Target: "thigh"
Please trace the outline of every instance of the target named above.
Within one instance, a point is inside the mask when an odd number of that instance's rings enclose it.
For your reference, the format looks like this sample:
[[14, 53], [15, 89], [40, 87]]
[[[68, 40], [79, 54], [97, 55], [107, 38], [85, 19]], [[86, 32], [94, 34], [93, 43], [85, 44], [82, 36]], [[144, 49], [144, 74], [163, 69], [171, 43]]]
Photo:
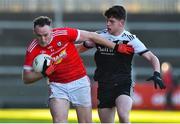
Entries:
[[92, 108], [90, 107], [85, 107], [77, 106], [76, 109], [78, 121], [80, 123], [92, 123]]
[[115, 92], [113, 84], [100, 84], [99, 82], [98, 87], [97, 97], [98, 99], [98, 108], [111, 108], [115, 106]]
[[73, 83], [68, 86], [70, 86], [69, 89], [69, 96], [71, 103], [72, 101], [73, 106], [78, 107], [83, 107], [87, 108], [85, 107], [89, 108], [90, 107], [91, 109], [91, 91], [89, 79], [86, 75], [85, 77], [82, 78], [73, 82]]
[[121, 95], [117, 97], [116, 100], [116, 104], [118, 115], [123, 114], [121, 113], [129, 114], [130, 110], [131, 110], [133, 101], [131, 97], [127, 95]]
[[118, 114], [123, 113], [127, 113], [131, 110], [133, 101], [131, 97], [133, 93], [133, 88], [132, 84], [128, 84], [128, 83], [126, 84], [117, 86], [116, 89], [116, 99], [115, 101], [118, 113]]
[[68, 112], [69, 108], [70, 104], [69, 106], [69, 101], [65, 100], [67, 99], [62, 99], [52, 98], [50, 99], [49, 100], [49, 105], [51, 114], [53, 118], [53, 121], [54, 123], [67, 122], [68, 116]]
[[115, 107], [111, 108], [100, 108], [98, 109], [98, 113], [101, 123], [114, 123], [115, 113]]
[[64, 99], [69, 100], [68, 92], [67, 88], [68, 84], [64, 84], [55, 82], [51, 82], [48, 86], [49, 94], [49, 99], [53, 98], [60, 99]]

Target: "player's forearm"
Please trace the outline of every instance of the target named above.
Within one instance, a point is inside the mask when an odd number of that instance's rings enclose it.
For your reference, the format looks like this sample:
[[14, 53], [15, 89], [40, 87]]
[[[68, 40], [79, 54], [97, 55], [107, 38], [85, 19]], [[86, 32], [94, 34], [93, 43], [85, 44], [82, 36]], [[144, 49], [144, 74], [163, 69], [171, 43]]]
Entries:
[[150, 62], [152, 66], [154, 71], [160, 72], [160, 66], [159, 59], [150, 51], [145, 53], [142, 55], [142, 56]]
[[42, 79], [42, 74], [40, 73], [32, 72], [34, 71], [29, 72], [23, 71], [22, 78], [24, 82], [24, 84], [30, 84], [34, 83], [34, 82], [39, 80]]
[[100, 44], [109, 48], [115, 49], [114, 48], [116, 44], [112, 42], [110, 42], [106, 39], [103, 38], [99, 35], [95, 33], [91, 32], [90, 33], [90, 41], [92, 41], [98, 44]]
[[75, 44], [75, 46], [78, 52], [81, 53], [82, 53], [88, 50], [88, 48], [85, 48], [82, 43], [80, 44]]
[[92, 41], [93, 42], [107, 47], [110, 48], [114, 49], [114, 48], [116, 44], [112, 42], [111, 42], [108, 40], [102, 37], [96, 33], [94, 32], [90, 32], [82, 30], [80, 30], [80, 36], [79, 41]]
[[155, 56], [153, 56], [151, 60], [151, 63], [153, 67], [154, 71], [160, 72], [160, 66], [159, 59]]

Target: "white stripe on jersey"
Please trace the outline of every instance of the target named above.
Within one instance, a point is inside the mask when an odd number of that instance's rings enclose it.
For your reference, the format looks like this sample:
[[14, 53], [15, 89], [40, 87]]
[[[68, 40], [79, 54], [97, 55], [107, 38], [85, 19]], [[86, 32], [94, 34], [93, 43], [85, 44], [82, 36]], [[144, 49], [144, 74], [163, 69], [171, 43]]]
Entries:
[[103, 37], [111, 41], [115, 41], [119, 40], [120, 43], [122, 43], [122, 41], [128, 41], [128, 44], [132, 45], [133, 49], [134, 47], [134, 52], [136, 53], [140, 53], [148, 49], [146, 47], [136, 36], [137, 35], [134, 35], [129, 32], [125, 30], [122, 32], [123, 33], [117, 36], [112, 35], [107, 32], [107, 30], [103, 30], [98, 32], [102, 37]]
[[38, 43], [36, 39], [34, 39], [31, 43], [27, 49], [28, 52], [31, 52], [34, 48], [35, 47], [39, 44]]
[[129, 39], [131, 41], [129, 42], [128, 43], [128, 44], [133, 46], [134, 50], [134, 53], [138, 53], [136, 54], [143, 52], [147, 50], [146, 46], [139, 40], [140, 39], [135, 36], [137, 35], [134, 35], [127, 31], [124, 31], [122, 37], [124, 36], [125, 37]]
[[52, 33], [53, 37], [61, 35], [67, 35], [67, 33], [68, 35], [67, 30], [57, 30]]
[[26, 65], [25, 65], [23, 67], [24, 70], [27, 70], [30, 71], [34, 69], [30, 66]]
[[76, 40], [74, 41], [78, 41], [80, 37], [80, 30], [76, 30], [78, 31], [77, 34], [78, 34]]

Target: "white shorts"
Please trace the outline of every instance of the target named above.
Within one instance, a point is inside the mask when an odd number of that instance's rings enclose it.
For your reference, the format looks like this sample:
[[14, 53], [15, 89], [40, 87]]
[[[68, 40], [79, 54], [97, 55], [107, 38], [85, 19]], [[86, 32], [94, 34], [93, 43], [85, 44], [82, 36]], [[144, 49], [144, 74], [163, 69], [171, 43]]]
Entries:
[[88, 77], [86, 76], [83, 77], [77, 80], [67, 83], [62, 83], [50, 82], [48, 88], [49, 86], [49, 98], [54, 98], [65, 99], [71, 102], [73, 106], [92, 107], [91, 106], [91, 97], [90, 82]]

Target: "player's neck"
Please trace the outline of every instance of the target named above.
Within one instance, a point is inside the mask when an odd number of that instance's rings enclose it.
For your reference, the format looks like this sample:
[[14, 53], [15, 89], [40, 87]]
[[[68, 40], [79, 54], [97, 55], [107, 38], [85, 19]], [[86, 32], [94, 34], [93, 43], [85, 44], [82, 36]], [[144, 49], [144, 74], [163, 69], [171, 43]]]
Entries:
[[115, 32], [111, 35], [117, 36], [121, 35], [123, 33], [124, 29], [123, 29], [121, 30], [120, 30], [116, 32]]
[[53, 37], [51, 33], [50, 39], [47, 44], [49, 45], [52, 41], [53, 39]]

